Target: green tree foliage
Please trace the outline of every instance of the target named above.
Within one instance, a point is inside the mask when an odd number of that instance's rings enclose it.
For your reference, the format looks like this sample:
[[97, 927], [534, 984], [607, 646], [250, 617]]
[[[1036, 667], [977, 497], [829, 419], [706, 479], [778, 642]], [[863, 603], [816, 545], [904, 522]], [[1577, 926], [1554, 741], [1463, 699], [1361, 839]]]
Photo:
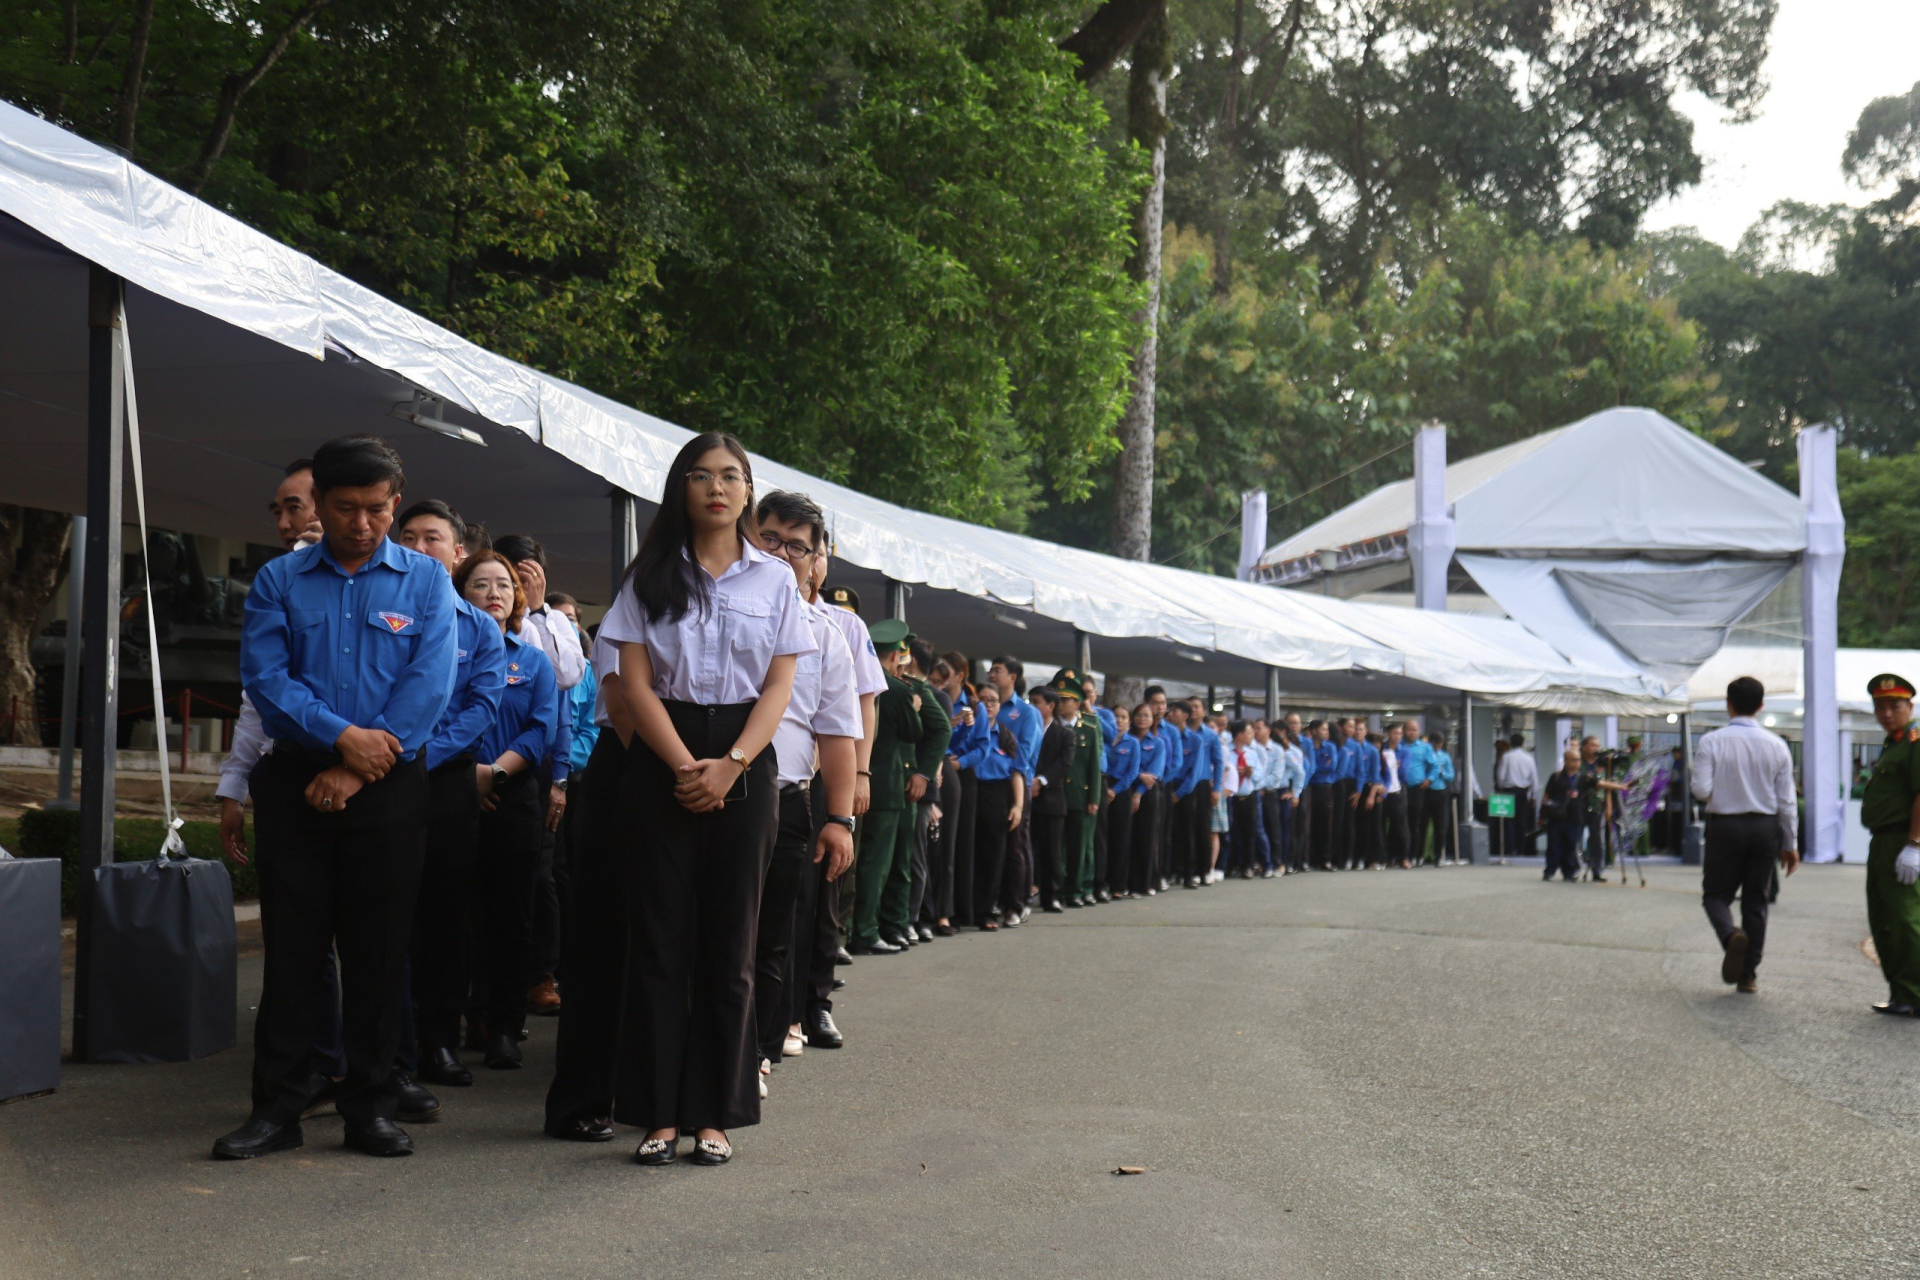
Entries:
[[[1460, 214], [1444, 228], [1432, 258], [1384, 263], [1365, 286], [1330, 297], [1309, 260], [1257, 273], [1243, 265], [1226, 295], [1215, 292], [1209, 237], [1187, 229], [1170, 236], [1162, 319], [1160, 452], [1154, 542], [1163, 560], [1230, 573], [1237, 553], [1237, 509], [1243, 488], [1266, 487], [1274, 531], [1298, 529], [1411, 469], [1406, 445], [1422, 421], [1446, 421], [1455, 457], [1478, 453], [1619, 404], [1645, 405], [1696, 429], [1713, 421], [1720, 407], [1710, 382], [1699, 375], [1696, 335], [1671, 304], [1648, 296], [1646, 257], [1505, 231], [1485, 215]], [[1088, 513], [1060, 508], [1048, 515], [1048, 529], [1086, 539], [1099, 525], [1102, 490]]]
[[1920, 452], [1877, 458], [1842, 449], [1838, 456], [1841, 505], [1847, 520], [1846, 555], [1839, 598], [1839, 637], [1841, 645], [1877, 648], [1920, 648]]
[[1018, 527], [1045, 481], [1076, 495], [1111, 451], [1137, 292], [1125, 276], [1127, 209], [1139, 175], [1129, 153], [1099, 147], [1106, 116], [1074, 78], [1075, 60], [1052, 45], [1073, 18], [1059, 4], [746, 0], [222, 0], [75, 3], [0, 10], [0, 93], [87, 135], [129, 146], [134, 158], [339, 269], [489, 347], [695, 427], [728, 427], [773, 456], [900, 501]]

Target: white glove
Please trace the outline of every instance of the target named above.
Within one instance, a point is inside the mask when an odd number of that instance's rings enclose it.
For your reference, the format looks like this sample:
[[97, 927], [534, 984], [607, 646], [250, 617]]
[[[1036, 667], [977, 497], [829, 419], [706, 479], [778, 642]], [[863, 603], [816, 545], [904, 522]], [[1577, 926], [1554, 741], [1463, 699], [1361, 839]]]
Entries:
[[1905, 886], [1910, 886], [1920, 879], [1920, 844], [1908, 843], [1897, 858], [1894, 867], [1894, 873], [1899, 883]]

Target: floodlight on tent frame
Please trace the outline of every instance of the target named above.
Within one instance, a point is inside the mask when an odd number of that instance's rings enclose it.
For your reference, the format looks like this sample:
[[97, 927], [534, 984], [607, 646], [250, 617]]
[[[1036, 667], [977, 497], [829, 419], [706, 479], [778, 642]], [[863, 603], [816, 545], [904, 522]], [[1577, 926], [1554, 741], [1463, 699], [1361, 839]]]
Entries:
[[441, 400], [416, 390], [411, 400], [397, 403], [391, 409], [391, 416], [446, 437], [483, 447], [487, 446], [486, 440], [476, 431], [445, 421], [436, 414], [444, 408]]
[[1028, 629], [1027, 621], [1014, 612], [998, 606], [992, 606], [988, 608], [989, 615], [997, 621], [1023, 631]]

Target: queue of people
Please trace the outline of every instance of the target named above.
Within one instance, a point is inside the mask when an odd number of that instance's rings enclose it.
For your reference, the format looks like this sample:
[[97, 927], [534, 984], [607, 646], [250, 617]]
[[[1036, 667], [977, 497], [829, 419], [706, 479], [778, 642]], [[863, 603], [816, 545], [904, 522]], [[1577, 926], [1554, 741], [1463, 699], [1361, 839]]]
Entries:
[[1095, 682], [1071, 667], [1030, 685], [1020, 659], [940, 653], [894, 618], [862, 623], [854, 591], [828, 585], [826, 516], [798, 493], [755, 494], [750, 458], [733, 437], [707, 433], [682, 449], [641, 547], [605, 617], [589, 637], [572, 598], [547, 590], [544, 550], [525, 534], [492, 538], [439, 499], [406, 503], [402, 459], [379, 437], [343, 437], [289, 466], [271, 507], [286, 554], [260, 570], [246, 605], [241, 662], [244, 703], [220, 790], [229, 854], [247, 858], [243, 804], [254, 805], [265, 959], [248, 1122], [215, 1142], [215, 1156], [246, 1159], [303, 1145], [301, 1120], [333, 1106], [352, 1148], [387, 1157], [414, 1150], [403, 1123], [438, 1119], [441, 1090], [476, 1087], [475, 1069], [520, 1070], [528, 1015], [558, 1014], [560, 1029], [543, 1130], [559, 1141], [611, 1141], [616, 1122], [642, 1130], [639, 1163], [726, 1163], [733, 1131], [757, 1122], [772, 1070], [785, 1059], [846, 1043], [832, 1011], [843, 968], [972, 930], [994, 934], [1057, 913], [1240, 878], [1457, 860], [1452, 814], [1457, 775], [1444, 738], [1407, 719], [1370, 734], [1363, 720], [1241, 720], [1150, 686], [1138, 706], [1108, 709]]

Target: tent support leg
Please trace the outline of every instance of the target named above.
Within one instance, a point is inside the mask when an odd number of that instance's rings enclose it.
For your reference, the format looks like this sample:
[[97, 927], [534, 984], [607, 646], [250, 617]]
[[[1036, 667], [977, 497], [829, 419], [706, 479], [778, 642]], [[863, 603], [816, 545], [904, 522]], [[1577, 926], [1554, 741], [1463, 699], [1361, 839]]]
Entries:
[[1280, 674], [1277, 668], [1268, 665], [1265, 669], [1265, 699], [1266, 703], [1265, 714], [1270, 725], [1278, 724], [1280, 712], [1279, 704], [1280, 698]]
[[1459, 791], [1457, 799], [1459, 828], [1458, 850], [1462, 859], [1473, 865], [1488, 865], [1491, 857], [1489, 829], [1475, 820], [1473, 804], [1474, 761], [1473, 700], [1470, 694], [1462, 693], [1460, 703], [1459, 762], [1456, 775]]
[[1074, 633], [1075, 647], [1074, 659], [1083, 680], [1089, 679], [1092, 665], [1091, 636], [1086, 632], [1076, 629]]
[[124, 449], [123, 333], [120, 323], [123, 281], [96, 265], [90, 276], [88, 371], [88, 500], [83, 615], [89, 630], [84, 656], [81, 817], [78, 888], [76, 896], [76, 970], [72, 1052], [79, 1061], [89, 1058], [90, 948], [95, 869], [113, 862], [117, 725], [117, 671], [122, 553], [121, 540]]
[[906, 603], [907, 591], [906, 584], [889, 579], [886, 582], [886, 597], [887, 617], [902, 621], [906, 621]]
[[610, 598], [617, 595], [623, 582], [626, 569], [637, 554], [639, 538], [637, 498], [623, 490], [611, 490], [611, 571]]

